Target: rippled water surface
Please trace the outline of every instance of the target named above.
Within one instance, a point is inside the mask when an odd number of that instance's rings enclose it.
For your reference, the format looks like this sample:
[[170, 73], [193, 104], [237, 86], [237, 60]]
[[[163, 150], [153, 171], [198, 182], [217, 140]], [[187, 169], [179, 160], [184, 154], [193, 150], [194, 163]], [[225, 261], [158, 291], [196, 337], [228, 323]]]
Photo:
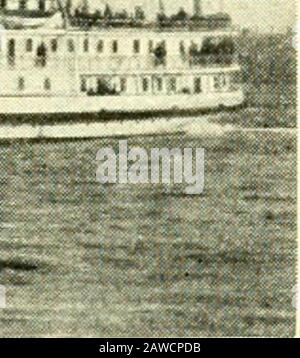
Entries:
[[0, 145], [0, 283], [7, 288], [7, 308], [0, 311], [0, 336], [102, 336], [208, 336], [225, 335], [294, 336], [293, 287], [295, 283], [296, 217], [296, 137], [292, 134], [246, 133], [228, 132], [220, 136], [202, 136], [192, 137], [181, 135], [129, 139], [129, 144], [145, 147], [204, 147], [206, 151], [206, 191], [200, 196], [186, 196], [184, 186], [120, 185], [101, 185], [96, 182], [96, 153], [101, 147], [110, 145], [117, 149], [118, 139], [102, 139], [50, 142], [16, 142]]

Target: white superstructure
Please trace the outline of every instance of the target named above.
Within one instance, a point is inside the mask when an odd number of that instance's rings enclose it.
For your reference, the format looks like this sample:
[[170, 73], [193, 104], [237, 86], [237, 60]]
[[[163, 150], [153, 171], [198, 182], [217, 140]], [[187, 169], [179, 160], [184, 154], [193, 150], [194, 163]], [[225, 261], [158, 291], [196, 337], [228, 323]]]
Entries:
[[[240, 67], [238, 63], [234, 42], [235, 33], [231, 30], [230, 19], [222, 14], [209, 17], [201, 17], [201, 6], [199, 0], [195, 2], [195, 16], [189, 18], [182, 10], [172, 19], [160, 13], [156, 22], [148, 23], [139, 7], [132, 16], [124, 13], [114, 15], [109, 12], [88, 14], [81, 10], [67, 9], [51, 0], [0, 0], [0, 18], [6, 27], [5, 31], [1, 31], [0, 71], [0, 114], [47, 113], [133, 112], [181, 110], [187, 110], [225, 106], [235, 106], [241, 104], [244, 98], [240, 78]], [[27, 26], [31, 20], [33, 26]]]

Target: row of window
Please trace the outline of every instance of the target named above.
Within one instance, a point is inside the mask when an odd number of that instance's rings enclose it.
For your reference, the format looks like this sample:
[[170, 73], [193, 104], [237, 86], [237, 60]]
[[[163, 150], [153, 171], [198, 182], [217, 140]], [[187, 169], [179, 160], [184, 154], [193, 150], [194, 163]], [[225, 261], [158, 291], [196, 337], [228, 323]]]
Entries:
[[[28, 0], [18, 0], [18, 9], [23, 11], [28, 9]], [[46, 4], [45, 0], [38, 0], [37, 3], [36, 10], [43, 12], [46, 10]], [[7, 0], [0, 0], [0, 9], [7, 9]]]
[[[109, 95], [116, 94], [127, 92], [128, 83], [128, 79], [126, 77], [114, 78], [107, 76], [101, 76], [94, 79], [92, 85], [89, 83], [88, 78], [84, 77], [81, 78], [81, 91], [90, 93], [106, 95], [111, 94]], [[164, 83], [167, 93], [177, 93], [178, 89], [178, 80], [176, 76], [171, 76], [165, 79], [162, 77], [156, 75], [152, 77], [147, 76], [141, 77], [140, 81], [141, 87], [142, 92], [147, 93], [154, 91], [155, 93], [159, 93], [164, 91]], [[200, 94], [202, 91], [202, 81], [201, 77], [194, 77], [194, 87], [193, 92], [196, 94]], [[190, 93], [188, 89], [180, 91], [183, 92]]]
[[[170, 93], [176, 93], [178, 88], [177, 83], [177, 78], [175, 77], [169, 77], [167, 83], [167, 91]], [[163, 90], [163, 78], [161, 77], [154, 77], [153, 80], [153, 84], [157, 92], [162, 92]], [[201, 77], [198, 77], [194, 78], [194, 93], [199, 95], [202, 91], [202, 84]], [[143, 92], [148, 92], [151, 88], [151, 81], [148, 77], [144, 77], [146, 78], [143, 78], [142, 83]]]
[[[58, 51], [58, 42], [55, 38], [50, 41], [50, 48], [53, 53], [54, 51], [54, 53]], [[67, 46], [68, 52], [74, 52], [75, 50], [75, 43], [73, 39], [69, 39], [68, 41], [67, 39]], [[139, 54], [141, 49], [139, 40], [134, 40], [133, 45], [133, 51], [135, 54]], [[26, 42], [25, 48], [26, 52], [32, 52], [33, 50], [33, 40], [29, 38]], [[104, 52], [104, 41], [102, 40], [97, 41], [96, 50], [99, 54], [100, 53]], [[111, 44], [111, 49], [112, 53], [117, 53], [119, 49], [119, 44], [117, 40], [113, 40]], [[84, 39], [83, 44], [83, 51], [85, 52], [89, 52], [90, 48], [90, 43], [89, 39]], [[149, 52], [152, 52], [153, 48], [153, 43], [151, 40], [149, 43]]]
[[[148, 52], [151, 53], [158, 51], [161, 53], [166, 52], [166, 41], [156, 42], [156, 46], [153, 40], [148, 40]], [[43, 47], [48, 51], [48, 46], [51, 52], [56, 53], [59, 48], [58, 40], [54, 38], [50, 40], [49, 46], [47, 45], [43, 41], [38, 45]], [[184, 56], [188, 53], [196, 53], [194, 47], [192, 47], [189, 49], [185, 47], [184, 40], [179, 42], [178, 50], [181, 55]], [[133, 40], [132, 47], [133, 53], [137, 55], [141, 53], [141, 40]], [[101, 39], [97, 41], [95, 47], [95, 51], [100, 54], [104, 52], [105, 48], [105, 41]], [[86, 53], [90, 52], [91, 46], [91, 42], [89, 38], [84, 38], [82, 42], [82, 50]], [[69, 52], [75, 52], [76, 47], [75, 40], [69, 37], [66, 44], [67, 50]], [[110, 51], [115, 54], [119, 52], [119, 40], [110, 40]], [[30, 38], [26, 40], [25, 47], [25, 52], [32, 52], [34, 47], [33, 39]], [[8, 51], [13, 48], [15, 51], [16, 45], [15, 39], [10, 39], [8, 43]]]
[[[25, 80], [24, 77], [20, 77], [18, 80], [18, 90], [20, 91], [24, 91], [26, 88]], [[51, 91], [51, 80], [48, 78], [47, 77], [44, 81], [43, 86], [44, 90], [47, 91]]]
[[[140, 40], [133, 40], [133, 54], [140, 54], [141, 50], [141, 45]], [[56, 53], [58, 50], [58, 40], [53, 38], [50, 42], [50, 48], [51, 52]], [[75, 52], [75, 41], [72, 39], [67, 39], [67, 48], [68, 52]], [[25, 50], [27, 52], [33, 52], [33, 39], [26, 39]], [[99, 40], [96, 45], [96, 53], [104, 53], [104, 40]], [[119, 43], [116, 39], [111, 42], [111, 52], [116, 54], [119, 50]], [[83, 41], [83, 51], [87, 53], [90, 51], [90, 40], [86, 38]], [[148, 45], [149, 53], [153, 52], [154, 44], [152, 40], [150, 40]], [[13, 39], [9, 41], [10, 46], [9, 48], [15, 47], [15, 40]], [[45, 47], [44, 43], [40, 44]]]
[[[163, 78], [155, 75], [152, 79], [148, 77], [142, 77], [142, 81], [141, 83], [143, 92], [147, 93], [154, 88], [156, 92], [162, 92], [164, 83]], [[226, 76], [222, 74], [213, 77], [214, 79], [214, 87], [217, 91], [227, 86]], [[177, 77], [169, 77], [166, 82], [167, 88], [167, 93], [176, 93], [178, 88], [177, 83]], [[194, 77], [194, 93], [199, 95], [202, 91], [202, 81], [201, 77]], [[117, 92], [127, 92], [127, 78], [122, 76], [119, 80], [119, 84]], [[88, 86], [88, 82], [87, 78], [83, 77], [81, 79], [81, 91], [86, 93], [89, 89]], [[24, 77], [20, 77], [18, 80], [18, 91], [24, 91], [26, 87]], [[48, 77], [44, 81], [43, 87], [45, 91], [51, 91], [51, 81]], [[109, 88], [108, 84], [110, 80], [104, 80], [100, 76], [97, 80], [97, 87], [100, 88], [106, 81], [107, 88]], [[111, 89], [116, 91], [115, 84], [113, 84]]]

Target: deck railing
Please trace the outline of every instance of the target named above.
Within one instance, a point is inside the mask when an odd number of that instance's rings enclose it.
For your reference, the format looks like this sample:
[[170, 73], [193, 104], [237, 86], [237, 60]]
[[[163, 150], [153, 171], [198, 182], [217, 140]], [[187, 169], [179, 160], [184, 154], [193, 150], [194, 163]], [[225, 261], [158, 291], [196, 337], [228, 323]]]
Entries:
[[182, 21], [167, 20], [163, 21], [140, 21], [132, 19], [99, 19], [91, 17], [87, 18], [74, 17], [70, 19], [70, 25], [75, 28], [85, 29], [87, 30], [92, 28], [97, 29], [105, 29], [118, 28], [131, 29], [129, 28], [145, 29], [155, 31], [203, 31], [211, 31], [218, 30], [229, 31], [232, 27], [231, 19], [219, 19], [205, 18], [194, 21], [190, 20]]

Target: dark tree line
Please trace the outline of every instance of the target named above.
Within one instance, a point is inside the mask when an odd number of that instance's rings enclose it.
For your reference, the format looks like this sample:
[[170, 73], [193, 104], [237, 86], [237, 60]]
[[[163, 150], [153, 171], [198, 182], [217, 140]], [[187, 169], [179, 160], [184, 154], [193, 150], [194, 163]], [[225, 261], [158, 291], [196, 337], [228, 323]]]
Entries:
[[245, 82], [251, 82], [256, 84], [265, 83], [275, 83], [282, 84], [295, 82], [297, 77], [297, 54], [296, 50], [292, 45], [292, 38], [291, 34], [270, 35], [266, 34], [256, 34], [249, 33], [241, 35], [237, 42], [238, 50], [240, 57], [240, 62], [243, 67], [244, 78]]

